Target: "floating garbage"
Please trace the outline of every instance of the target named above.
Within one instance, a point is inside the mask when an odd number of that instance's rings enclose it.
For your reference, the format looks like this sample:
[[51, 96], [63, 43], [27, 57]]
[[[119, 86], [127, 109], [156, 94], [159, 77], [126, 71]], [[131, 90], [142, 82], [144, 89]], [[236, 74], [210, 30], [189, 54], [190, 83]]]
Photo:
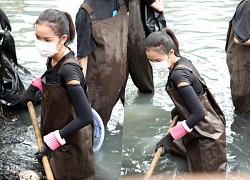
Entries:
[[42, 179], [42, 175], [39, 174], [34, 171], [30, 170], [25, 170], [20, 172], [19, 171], [18, 175], [20, 179], [21, 180], [38, 180]]

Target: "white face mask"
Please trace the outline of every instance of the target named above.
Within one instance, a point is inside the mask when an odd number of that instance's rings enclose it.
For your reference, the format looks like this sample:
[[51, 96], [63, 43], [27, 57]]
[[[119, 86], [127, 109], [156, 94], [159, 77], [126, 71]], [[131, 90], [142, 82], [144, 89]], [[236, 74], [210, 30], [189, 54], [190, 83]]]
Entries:
[[155, 70], [159, 71], [159, 72], [163, 71], [167, 71], [171, 65], [171, 63], [167, 60], [163, 60], [159, 62], [157, 62], [151, 63], [151, 64]]
[[53, 56], [60, 51], [56, 50], [56, 47], [59, 41], [55, 43], [41, 41], [36, 39], [36, 42], [35, 42], [37, 50], [38, 50], [41, 56], [45, 57], [49, 58], [47, 57], [51, 57]]
[[160, 72], [165, 71], [168, 69], [168, 63], [165, 61], [160, 61], [162, 62], [157, 62], [151, 63], [153, 67], [154, 70], [155, 68], [155, 70]]

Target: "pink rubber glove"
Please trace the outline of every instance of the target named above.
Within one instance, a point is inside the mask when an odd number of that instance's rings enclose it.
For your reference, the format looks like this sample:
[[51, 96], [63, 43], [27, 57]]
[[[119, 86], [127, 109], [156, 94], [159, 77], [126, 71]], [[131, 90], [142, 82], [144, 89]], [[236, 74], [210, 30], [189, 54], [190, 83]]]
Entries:
[[183, 121], [182, 121], [172, 128], [170, 129], [170, 133], [174, 139], [175, 140], [177, 140], [181, 138], [188, 133], [192, 131], [193, 130], [189, 128], [186, 123], [186, 120], [185, 120]]
[[44, 137], [44, 141], [51, 150], [53, 151], [59, 147], [64, 145], [67, 142], [63, 139], [62, 139], [60, 135], [58, 130], [55, 131], [50, 133], [45, 136]]
[[42, 92], [43, 91], [42, 88], [41, 77], [38, 78], [34, 80], [33, 79], [31, 84], [36, 87]]

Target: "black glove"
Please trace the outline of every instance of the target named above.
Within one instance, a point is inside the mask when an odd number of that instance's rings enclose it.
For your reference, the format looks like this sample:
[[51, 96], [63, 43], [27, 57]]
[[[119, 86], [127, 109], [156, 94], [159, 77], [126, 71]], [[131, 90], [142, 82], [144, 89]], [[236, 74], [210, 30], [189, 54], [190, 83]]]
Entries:
[[5, 13], [0, 9], [0, 23], [3, 30], [7, 29], [6, 28], [10, 31], [11, 31], [11, 28], [9, 20]]
[[46, 143], [43, 143], [43, 146], [41, 151], [36, 153], [35, 155], [38, 160], [38, 161], [42, 161], [42, 157], [45, 155], [48, 155], [46, 156], [50, 157], [52, 152], [53, 152], [47, 145]]
[[155, 152], [157, 152], [157, 151], [161, 146], [162, 148], [162, 152], [161, 156], [163, 156], [168, 152], [170, 152], [172, 145], [173, 140], [174, 140], [170, 133], [168, 134], [164, 137], [157, 143], [155, 148]]
[[28, 89], [25, 92], [23, 96], [22, 103], [23, 101], [23, 105], [26, 109], [27, 107], [28, 100], [29, 102], [30, 100], [33, 104], [34, 105], [39, 104], [37, 103], [41, 101], [41, 94], [40, 90], [36, 87], [32, 85], [30, 85]]

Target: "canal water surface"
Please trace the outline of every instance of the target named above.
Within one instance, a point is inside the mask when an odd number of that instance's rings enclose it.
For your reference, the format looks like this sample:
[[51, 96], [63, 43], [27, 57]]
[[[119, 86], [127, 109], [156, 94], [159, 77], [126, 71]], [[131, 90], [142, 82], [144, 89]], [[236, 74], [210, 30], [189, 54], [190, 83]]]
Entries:
[[[164, 12], [168, 27], [174, 31], [179, 41], [181, 54], [191, 60], [204, 78], [207, 84], [224, 113], [226, 117], [227, 149], [227, 156], [228, 160], [227, 173], [237, 173], [248, 174], [250, 162], [249, 154], [250, 149], [249, 138], [250, 118], [236, 114], [231, 100], [229, 75], [226, 63], [225, 44], [226, 35], [229, 21], [233, 15], [239, 0], [221, 0], [217, 1], [209, 0], [204, 1], [198, 0], [164, 0]], [[110, 180], [138, 176], [142, 177], [146, 172], [153, 158], [155, 145], [169, 126], [170, 114], [173, 104], [165, 91], [167, 72], [154, 72], [155, 93], [149, 94], [143, 94], [139, 93], [129, 77], [126, 89], [126, 95], [125, 108], [118, 102], [113, 111], [111, 119], [105, 129], [105, 140], [101, 149], [95, 153], [96, 169], [96, 179]], [[40, 76], [44, 72], [46, 60], [39, 55], [35, 49], [34, 23], [40, 12], [48, 8], [54, 8], [69, 12], [74, 19], [78, 9], [82, 1], [78, 0], [71, 1], [63, 0], [56, 0], [52, 1], [46, 0], [0, 0], [1, 7], [9, 17], [12, 28], [12, 34], [15, 39], [18, 63], [31, 72], [31, 78]], [[37, 151], [37, 147], [33, 130], [28, 112], [24, 110], [20, 110], [13, 112], [5, 112], [5, 119], [0, 119], [0, 179], [16, 179], [19, 172], [25, 170], [33, 170], [40, 173], [41, 165], [35, 160], [34, 155]], [[172, 156], [162, 157], [158, 162], [153, 175], [159, 177], [170, 176], [174, 177], [179, 174], [187, 173], [186, 161], [180, 157]], [[38, 120], [40, 120], [40, 106], [36, 106]], [[26, 88], [31, 80], [24, 79]], [[70, 47], [76, 52], [76, 42]]]

